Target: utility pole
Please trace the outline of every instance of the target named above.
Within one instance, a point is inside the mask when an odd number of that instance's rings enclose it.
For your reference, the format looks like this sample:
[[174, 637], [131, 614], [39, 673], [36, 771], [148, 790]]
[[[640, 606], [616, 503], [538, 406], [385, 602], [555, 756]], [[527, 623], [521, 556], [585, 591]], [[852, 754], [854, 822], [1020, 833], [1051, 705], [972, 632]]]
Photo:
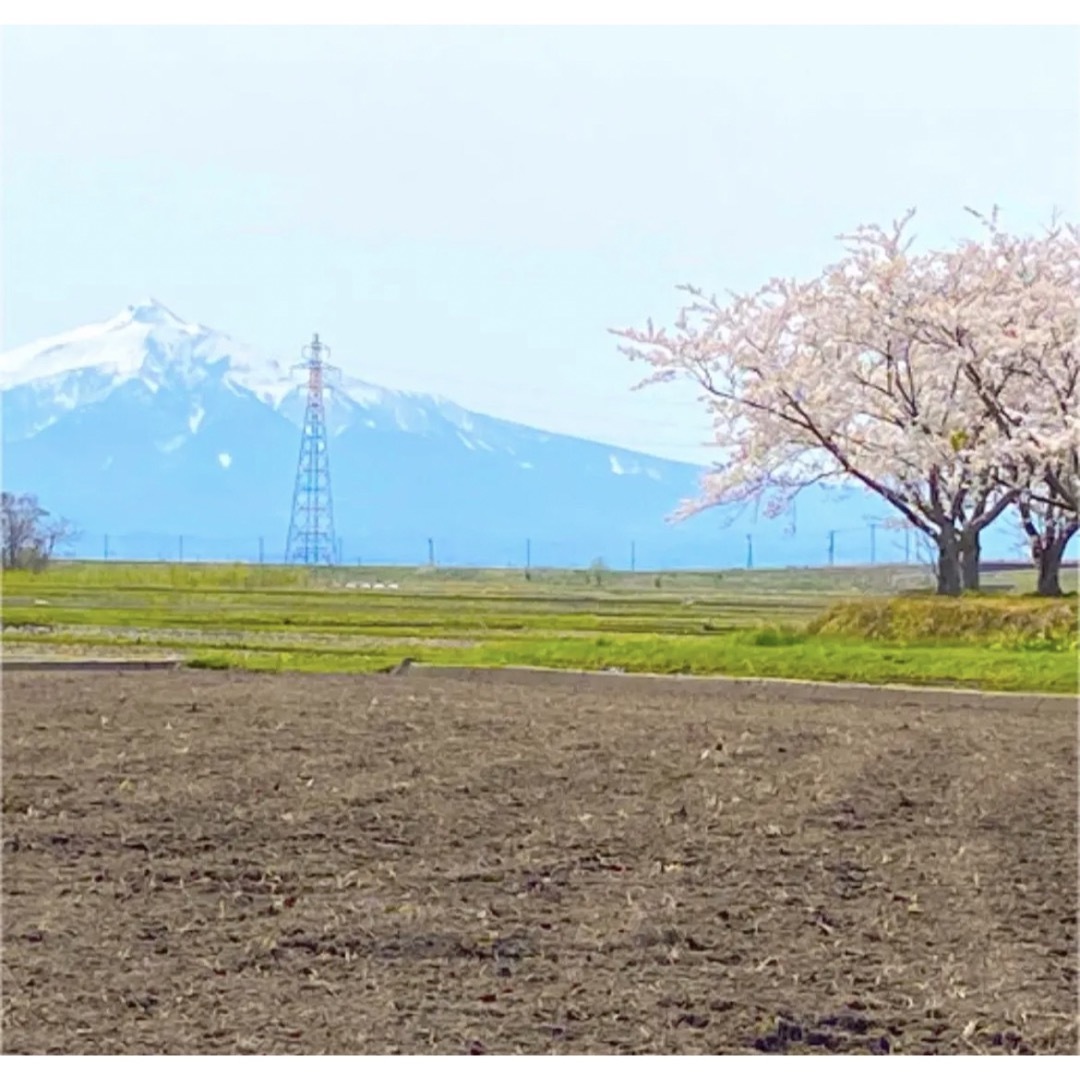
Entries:
[[753, 539], [752, 534], [747, 534], [746, 537], [747, 544], [746, 563], [746, 567], [748, 570], [753, 568]]
[[829, 541], [828, 544], [828, 562], [829, 566], [833, 566], [835, 557], [835, 530], [830, 530], [828, 534]]
[[427, 542], [428, 544], [428, 562], [429, 566], [434, 567], [435, 565], [435, 561], [434, 542], [433, 538], [429, 538]]
[[531, 539], [527, 538], [525, 548], [525, 566], [526, 572], [531, 571]]

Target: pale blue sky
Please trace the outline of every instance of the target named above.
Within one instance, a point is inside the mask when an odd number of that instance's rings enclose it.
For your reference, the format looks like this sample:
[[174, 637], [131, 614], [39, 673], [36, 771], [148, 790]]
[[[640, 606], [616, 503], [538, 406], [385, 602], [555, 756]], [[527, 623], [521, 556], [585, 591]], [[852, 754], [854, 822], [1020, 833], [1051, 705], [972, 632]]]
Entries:
[[1055, 205], [1075, 219], [1080, 175], [1080, 31], [1074, 28], [433, 28], [390, 28], [4, 28], [2, 48], [4, 349], [111, 314], [149, 294], [181, 314], [287, 358], [318, 329], [343, 367], [377, 383], [446, 394], [470, 407], [536, 425], [695, 460], [707, 430], [690, 389], [628, 393], [641, 372], [618, 354], [609, 326], [671, 321], [680, 282], [749, 289], [772, 275], [811, 273], [837, 254], [835, 235], [867, 220], [887, 220], [917, 205], [920, 240], [940, 244], [969, 229], [962, 205], [1002, 205], [1009, 225], [1024, 230], [1045, 221]]

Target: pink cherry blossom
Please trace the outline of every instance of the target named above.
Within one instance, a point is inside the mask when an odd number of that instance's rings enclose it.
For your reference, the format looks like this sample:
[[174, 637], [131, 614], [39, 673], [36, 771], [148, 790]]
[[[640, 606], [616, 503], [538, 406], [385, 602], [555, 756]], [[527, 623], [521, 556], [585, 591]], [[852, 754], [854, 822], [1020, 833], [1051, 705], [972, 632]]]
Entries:
[[948, 249], [914, 253], [908, 233], [913, 211], [886, 228], [868, 224], [843, 237], [844, 255], [810, 281], [774, 279], [752, 294], [729, 295], [724, 301], [692, 285], [680, 288], [686, 298], [669, 331], [648, 321], [644, 330], [616, 330], [622, 352], [651, 369], [641, 385], [687, 377], [699, 386], [722, 464], [704, 475], [699, 495], [678, 507], [676, 517], [769, 496], [769, 513], [780, 513], [799, 489], [824, 479], [841, 477], [859, 482], [889, 502], [901, 519], [923, 533], [939, 551], [939, 588], [946, 593], [977, 585], [978, 535], [1007, 509], [1033, 501], [1077, 517], [1080, 371], [1076, 346], [1080, 297], [1080, 229], [1056, 221], [1040, 236], [1012, 236], [1001, 229], [996, 212], [978, 219], [982, 234]]

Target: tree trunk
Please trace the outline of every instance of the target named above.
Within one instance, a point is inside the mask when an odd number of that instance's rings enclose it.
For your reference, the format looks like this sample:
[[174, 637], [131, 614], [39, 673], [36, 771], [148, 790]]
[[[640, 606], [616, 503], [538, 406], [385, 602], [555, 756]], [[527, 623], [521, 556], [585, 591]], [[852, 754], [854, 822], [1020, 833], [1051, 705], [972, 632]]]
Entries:
[[1075, 523], [1070, 523], [1066, 527], [1052, 534], [1046, 542], [1033, 546], [1038, 575], [1037, 594], [1044, 597], [1061, 597], [1063, 593], [1060, 582], [1060, 572], [1064, 554], [1070, 540], [1080, 526]]
[[958, 596], [962, 590], [962, 582], [960, 558], [960, 549], [958, 538], [951, 528], [945, 528], [937, 538], [938, 553], [937, 566], [937, 594], [945, 596]]
[[1056, 543], [1052, 543], [1045, 546], [1040, 553], [1037, 562], [1037, 594], [1042, 597], [1061, 597], [1063, 593], [1060, 582], [1060, 569], [1063, 552], [1063, 547]]
[[978, 591], [980, 584], [980, 570], [981, 542], [979, 533], [973, 535], [965, 536], [961, 539], [960, 550], [960, 559], [961, 581], [963, 591]]

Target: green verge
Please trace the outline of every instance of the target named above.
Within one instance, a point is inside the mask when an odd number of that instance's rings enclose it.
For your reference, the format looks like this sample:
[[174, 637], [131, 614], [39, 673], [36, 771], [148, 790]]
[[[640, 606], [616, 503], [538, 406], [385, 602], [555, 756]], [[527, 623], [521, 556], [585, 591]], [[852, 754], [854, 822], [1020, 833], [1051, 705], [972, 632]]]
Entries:
[[422, 645], [408, 648], [256, 650], [244, 649], [194, 650], [190, 660], [195, 666], [245, 669], [255, 671], [355, 673], [379, 670], [408, 656], [420, 663], [447, 666], [492, 667], [523, 666], [584, 670], [620, 669], [631, 672], [801, 679], [821, 681], [948, 686], [1018, 692], [1077, 693], [1077, 660], [1076, 653], [993, 649], [975, 645], [937, 646], [901, 646], [886, 643], [820, 638], [775, 631], [735, 632], [706, 639], [654, 635], [630, 638], [558, 639], [482, 642], [467, 648], [431, 648]]
[[4, 598], [3, 625], [13, 628], [92, 626], [145, 630], [170, 628], [219, 633], [225, 631], [296, 633], [373, 634], [388, 636], [447, 636], [452, 633], [526, 632], [709, 633], [735, 628], [807, 620], [825, 609], [825, 601], [818, 597], [782, 597], [762, 595], [708, 595], [690, 598], [637, 596], [524, 595], [496, 597], [472, 595], [310, 591], [297, 593], [146, 588], [111, 591], [46, 587], [38, 585], [32, 593], [26, 582], [18, 592], [9, 585]]
[[1015, 596], [942, 599], [927, 596], [858, 599], [767, 589], [764, 574], [735, 591], [728, 585], [681, 596], [647, 591], [582, 594], [579, 583], [568, 579], [565, 591], [534, 592], [535, 584], [498, 579], [504, 593], [492, 595], [493, 574], [473, 580], [449, 574], [438, 591], [359, 591], [316, 585], [310, 571], [161, 566], [148, 567], [59, 568], [40, 575], [4, 574], [4, 643], [36, 651], [56, 649], [90, 653], [103, 647], [136, 653], [152, 648], [173, 651], [199, 666], [269, 671], [364, 672], [387, 667], [407, 656], [432, 665], [488, 667], [517, 666], [665, 673], [953, 686], [993, 690], [1077, 694], [1076, 600], [1048, 601]]

